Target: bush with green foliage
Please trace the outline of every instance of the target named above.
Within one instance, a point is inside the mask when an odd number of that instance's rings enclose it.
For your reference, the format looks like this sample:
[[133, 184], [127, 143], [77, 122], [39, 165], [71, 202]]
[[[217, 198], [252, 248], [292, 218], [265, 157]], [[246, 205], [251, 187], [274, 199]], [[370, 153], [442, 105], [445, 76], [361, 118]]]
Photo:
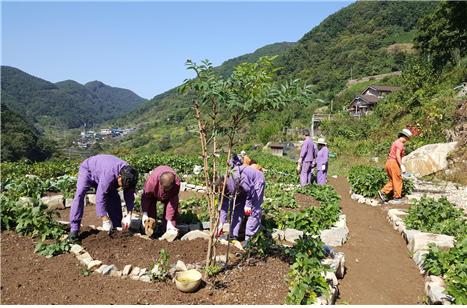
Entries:
[[325, 258], [324, 244], [317, 238], [306, 235], [301, 237], [293, 247], [288, 249], [286, 253], [293, 261], [288, 275], [289, 291], [286, 300], [286, 304], [299, 305], [304, 305], [315, 304], [318, 297], [329, 293], [329, 287], [325, 279], [322, 274], [327, 268], [321, 264], [321, 259]]
[[[365, 197], [378, 197], [378, 191], [381, 190], [388, 180], [386, 173], [384, 169], [368, 166], [359, 165], [361, 166], [355, 166], [350, 169], [348, 177], [351, 188], [354, 193], [362, 195]], [[409, 179], [403, 178], [402, 196], [410, 194], [413, 190], [414, 186], [413, 182]]]
[[14, 230], [19, 234], [36, 238], [39, 238], [35, 251], [42, 255], [50, 257], [60, 254], [69, 250], [70, 244], [68, 240], [64, 239], [65, 231], [62, 225], [53, 219], [53, 213], [46, 211], [47, 207], [38, 199], [32, 198], [30, 202], [19, 202], [17, 198], [1, 194], [0, 197], [1, 229], [6, 230]]
[[445, 234], [454, 236], [459, 240], [467, 235], [467, 221], [465, 218], [462, 210], [458, 209], [444, 197], [437, 200], [424, 196], [419, 200], [414, 202], [409, 209], [408, 214], [404, 219], [404, 220], [408, 229], [414, 229], [426, 232]]
[[467, 305], [467, 240], [465, 230], [463, 238], [458, 240], [454, 248], [447, 251], [441, 249], [434, 244], [430, 244], [430, 248], [428, 254], [425, 255], [423, 266], [428, 275], [444, 276], [448, 294], [454, 297], [454, 303], [458, 305]]

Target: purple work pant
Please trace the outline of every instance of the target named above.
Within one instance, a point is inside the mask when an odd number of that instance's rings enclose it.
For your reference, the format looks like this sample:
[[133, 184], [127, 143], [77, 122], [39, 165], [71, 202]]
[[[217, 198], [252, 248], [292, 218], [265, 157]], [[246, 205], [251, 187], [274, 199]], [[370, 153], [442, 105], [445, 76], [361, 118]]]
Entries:
[[[71, 207], [70, 216], [71, 231], [79, 231], [84, 209], [84, 204], [86, 193], [91, 187], [97, 188], [95, 184], [90, 178], [88, 169], [86, 167], [80, 166], [77, 183], [77, 188], [73, 202]], [[105, 206], [103, 207], [96, 205], [96, 213], [98, 217], [100, 217], [108, 215], [112, 223], [113, 227], [121, 227], [122, 214], [121, 205], [121, 200], [119, 195], [117, 189], [106, 192]]]
[[302, 187], [308, 185], [312, 183], [313, 171], [312, 173], [313, 167], [312, 162], [303, 162], [301, 167], [300, 176], [300, 184]]
[[319, 185], [323, 185], [327, 183], [327, 171], [318, 170], [317, 173], [317, 184]]
[[225, 200], [222, 205], [220, 213], [220, 224], [222, 225], [228, 221], [228, 211], [230, 210], [231, 219], [230, 236], [235, 237], [239, 237], [239, 232], [243, 218], [244, 214], [244, 208], [246, 200], [244, 196], [237, 196], [236, 202], [236, 206], [234, 208], [232, 214], [232, 207], [233, 201]]
[[[248, 217], [245, 230], [245, 240], [249, 241], [248, 240], [256, 234], [259, 230], [261, 226], [262, 213], [261, 204], [263, 203], [258, 200], [253, 200], [252, 205], [252, 213]], [[230, 236], [238, 238], [239, 234], [240, 227], [244, 217], [244, 209], [246, 200], [244, 197], [240, 199], [237, 196], [237, 203], [233, 211], [230, 230]], [[224, 202], [221, 208], [220, 217], [220, 222], [222, 226], [227, 220], [227, 214], [228, 206], [232, 203]]]

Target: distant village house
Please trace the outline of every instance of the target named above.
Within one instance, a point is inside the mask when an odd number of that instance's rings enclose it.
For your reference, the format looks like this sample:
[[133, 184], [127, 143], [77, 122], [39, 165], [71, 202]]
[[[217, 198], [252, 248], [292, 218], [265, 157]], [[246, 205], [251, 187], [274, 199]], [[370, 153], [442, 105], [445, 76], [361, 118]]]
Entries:
[[370, 85], [359, 95], [354, 98], [347, 109], [350, 115], [355, 116], [361, 116], [366, 115], [372, 110], [379, 100], [383, 98], [386, 95], [400, 89], [400, 87], [388, 86]]

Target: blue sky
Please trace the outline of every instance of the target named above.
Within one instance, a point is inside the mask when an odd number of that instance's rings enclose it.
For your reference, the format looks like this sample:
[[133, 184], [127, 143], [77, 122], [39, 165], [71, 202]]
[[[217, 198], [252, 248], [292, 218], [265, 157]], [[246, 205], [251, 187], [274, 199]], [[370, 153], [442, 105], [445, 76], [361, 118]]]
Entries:
[[197, 61], [208, 59], [216, 66], [228, 59], [251, 52], [267, 44], [285, 41], [296, 41], [329, 15], [350, 4], [351, 2], [197, 2], [2, 2], [2, 64], [16, 67], [32, 75], [54, 82], [70, 79], [83, 83], [99, 80], [112, 86], [127, 88], [146, 98], [150, 98], [182, 83], [184, 79], [192, 77], [183, 64], [188, 58]]

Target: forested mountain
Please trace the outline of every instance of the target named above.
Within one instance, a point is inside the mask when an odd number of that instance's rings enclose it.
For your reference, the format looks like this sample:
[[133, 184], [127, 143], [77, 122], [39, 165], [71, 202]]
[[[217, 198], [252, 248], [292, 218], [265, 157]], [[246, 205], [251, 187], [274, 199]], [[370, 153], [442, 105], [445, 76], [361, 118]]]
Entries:
[[1, 99], [11, 110], [24, 116], [24, 118], [43, 127], [50, 126], [61, 128], [74, 128], [79, 127], [85, 123], [90, 124], [95, 124], [112, 119], [134, 109], [139, 104], [146, 101], [129, 90], [111, 87], [97, 81], [91, 82], [84, 85], [71, 80], [54, 83], [33, 76], [13, 67], [1, 66]]
[[[314, 86], [314, 94], [307, 105], [293, 104], [281, 112], [268, 112], [261, 114], [243, 130], [245, 142], [264, 142], [275, 136], [281, 136], [283, 129], [287, 127], [308, 127], [313, 111], [317, 108], [328, 105], [337, 93], [343, 89], [348, 79], [394, 71], [402, 69], [408, 55], [413, 52], [412, 47], [416, 24], [419, 18], [433, 11], [437, 3], [433, 2], [376, 2], [360, 1], [354, 3], [330, 16], [306, 34], [296, 44], [286, 43], [258, 49], [255, 53], [231, 59], [216, 69], [223, 76], [228, 75], [236, 64], [245, 61], [255, 61], [261, 55], [278, 55], [277, 65], [283, 68], [277, 73], [280, 80], [300, 78]], [[190, 151], [196, 129], [191, 111], [191, 97], [181, 96], [173, 89], [153, 98], [136, 111], [124, 117], [119, 121], [145, 124], [138, 135], [119, 145], [121, 150], [128, 146], [145, 151], [154, 151], [173, 147], [180, 151]], [[161, 141], [165, 146], [160, 147]]]
[[8, 160], [13, 161], [24, 159], [34, 160], [33, 161], [46, 159], [51, 156], [55, 147], [53, 142], [45, 138], [32, 124], [28, 122], [18, 114], [10, 110], [3, 102], [1, 105], [1, 157], [2, 161]]

